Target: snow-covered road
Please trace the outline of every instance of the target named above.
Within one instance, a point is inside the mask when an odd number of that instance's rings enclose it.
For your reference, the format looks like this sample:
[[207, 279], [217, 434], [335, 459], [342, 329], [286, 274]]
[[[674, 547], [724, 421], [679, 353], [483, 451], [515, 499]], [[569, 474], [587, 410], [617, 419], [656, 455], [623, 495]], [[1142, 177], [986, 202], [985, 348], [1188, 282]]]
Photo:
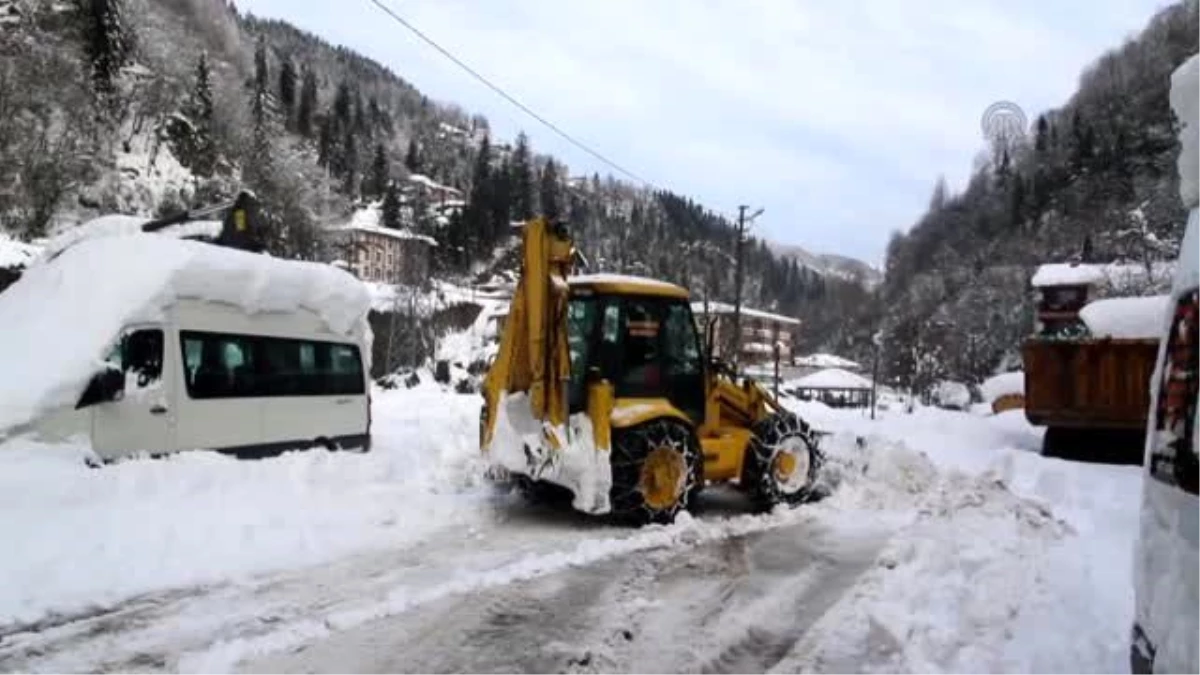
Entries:
[[425, 388], [376, 394], [376, 450], [369, 455], [300, 453], [262, 462], [239, 462], [202, 453], [91, 470], [81, 467], [82, 449], [17, 440], [0, 447], [0, 536], [23, 543], [0, 561], [0, 671], [445, 670], [685, 670], [1102, 671], [1123, 669], [1132, 597], [1129, 570], [1140, 476], [1137, 468], [1074, 464], [1034, 455], [1040, 436], [1016, 412], [990, 418], [936, 410], [886, 411], [879, 420], [802, 403], [798, 411], [833, 435], [826, 440], [837, 490], [823, 502], [764, 516], [749, 515], [736, 495], [712, 490], [698, 516], [669, 526], [630, 530], [523, 503], [480, 482], [474, 447], [478, 399]]

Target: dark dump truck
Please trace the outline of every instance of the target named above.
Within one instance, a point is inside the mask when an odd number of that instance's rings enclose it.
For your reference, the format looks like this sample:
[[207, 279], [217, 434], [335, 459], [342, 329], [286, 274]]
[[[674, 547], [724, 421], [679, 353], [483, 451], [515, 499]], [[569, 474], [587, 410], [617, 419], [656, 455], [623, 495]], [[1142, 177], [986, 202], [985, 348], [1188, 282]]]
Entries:
[[1048, 265], [1041, 268], [1033, 283], [1040, 293], [1036, 331], [1022, 346], [1025, 380], [1025, 415], [1032, 424], [1046, 427], [1042, 454], [1076, 460], [1141, 464], [1150, 402], [1150, 385], [1160, 342], [1155, 335], [1162, 318], [1155, 316], [1157, 297], [1119, 298], [1142, 315], [1120, 317], [1126, 326], [1115, 335], [1093, 333], [1083, 319], [1084, 308], [1096, 300], [1097, 289], [1101, 284], [1099, 266]]

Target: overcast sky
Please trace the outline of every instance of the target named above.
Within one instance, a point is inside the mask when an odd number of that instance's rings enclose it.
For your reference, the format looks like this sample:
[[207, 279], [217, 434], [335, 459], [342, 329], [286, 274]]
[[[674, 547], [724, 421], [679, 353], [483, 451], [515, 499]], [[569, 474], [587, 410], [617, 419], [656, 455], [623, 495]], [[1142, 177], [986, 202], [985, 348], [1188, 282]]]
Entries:
[[[1069, 98], [1084, 67], [1106, 50], [1136, 33], [1165, 2], [1158, 0], [468, 0], [382, 0], [397, 13], [518, 99], [618, 164], [654, 184], [690, 196], [716, 211], [735, 213], [740, 202], [766, 209], [755, 225], [757, 235], [823, 252], [843, 253], [880, 265], [890, 231], [907, 229], [923, 211], [939, 173], [956, 189], [964, 184], [976, 155], [986, 147], [979, 128], [982, 112], [998, 99], [1016, 102], [1030, 117]], [[611, 171], [525, 115], [392, 20], [368, 0], [237, 0], [240, 10], [282, 19], [382, 62], [429, 96], [488, 116], [495, 134], [509, 139], [524, 128], [536, 149], [566, 160], [573, 174]]]

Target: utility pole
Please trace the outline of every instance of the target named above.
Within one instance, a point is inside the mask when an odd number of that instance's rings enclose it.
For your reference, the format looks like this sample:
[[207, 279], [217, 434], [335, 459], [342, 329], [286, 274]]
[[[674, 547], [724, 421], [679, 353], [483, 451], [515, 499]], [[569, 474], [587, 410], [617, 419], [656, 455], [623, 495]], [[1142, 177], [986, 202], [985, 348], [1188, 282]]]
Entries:
[[735, 297], [733, 323], [734, 337], [731, 361], [736, 369], [740, 362], [742, 338], [742, 329], [740, 321], [744, 273], [743, 272], [743, 257], [745, 238], [745, 231], [747, 224], [763, 213], [762, 207], [747, 219], [746, 215], [747, 205], [738, 205], [739, 212], [737, 228], [737, 236], [735, 248]]

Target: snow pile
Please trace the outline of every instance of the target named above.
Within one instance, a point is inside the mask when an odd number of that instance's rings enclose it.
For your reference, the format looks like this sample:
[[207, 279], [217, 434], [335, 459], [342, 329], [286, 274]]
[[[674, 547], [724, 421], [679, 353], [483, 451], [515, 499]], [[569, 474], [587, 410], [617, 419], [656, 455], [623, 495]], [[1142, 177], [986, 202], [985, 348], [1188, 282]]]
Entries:
[[1012, 394], [1023, 395], [1025, 379], [1023, 371], [1015, 371], [994, 376], [984, 381], [980, 387], [983, 398], [990, 403], [1003, 396]]
[[1100, 338], [1135, 339], [1157, 339], [1169, 306], [1169, 295], [1160, 296], [1108, 298], [1091, 302], [1080, 310], [1080, 317], [1093, 336]]
[[1018, 410], [985, 419], [928, 408], [910, 415], [886, 414], [874, 423], [808, 404], [796, 407], [814, 416], [826, 414], [825, 425], [836, 430], [828, 445], [830, 476], [839, 486], [830, 498], [816, 506], [876, 518], [880, 512], [908, 515], [870, 573], [808, 632], [774, 672], [1118, 672], [1127, 666], [1127, 640], [1132, 610], [1131, 553], [1137, 526], [1138, 467], [1108, 466], [1048, 460], [1035, 454], [1039, 430], [1030, 427]]
[[1181, 151], [1177, 161], [1177, 168], [1180, 179], [1180, 195], [1185, 207], [1194, 208], [1200, 201], [1200, 102], [1200, 55], [1193, 55], [1175, 70], [1171, 77], [1170, 105], [1181, 126], [1179, 133]]
[[14, 543], [0, 560], [0, 625], [39, 620], [49, 612], [75, 612], [115, 603], [136, 594], [173, 587], [247, 578], [251, 574], [324, 562], [364, 549], [403, 546], [438, 528], [474, 522], [482, 511], [480, 501], [490, 493], [479, 485], [477, 438], [478, 401], [472, 397], [423, 393], [375, 391], [373, 451], [367, 454], [308, 451], [260, 461], [241, 461], [214, 453], [190, 451], [159, 460], [129, 461], [93, 470], [84, 465], [87, 448], [16, 439], [0, 446], [0, 539]]
[[[50, 259], [65, 249], [86, 239], [116, 236], [129, 236], [143, 233], [142, 226], [151, 220], [140, 216], [113, 214], [99, 217], [63, 231], [46, 242], [43, 248], [43, 259]], [[198, 236], [212, 238], [219, 236], [222, 228], [221, 221], [211, 220], [207, 221], [189, 221], [169, 226], [152, 234], [156, 236], [171, 236], [181, 238]]]
[[795, 359], [794, 365], [802, 367], [827, 368], [838, 368], [850, 370], [857, 370], [861, 369], [861, 365], [856, 362], [831, 354], [821, 353], [817, 353]]
[[151, 235], [101, 237], [80, 242], [49, 263], [34, 266], [0, 296], [0, 324], [5, 327], [0, 344], [0, 432], [24, 424], [53, 409], [73, 404], [124, 326], [136, 321], [155, 321], [175, 298], [199, 298], [239, 305], [249, 312], [288, 312], [303, 308], [318, 314], [334, 332], [355, 336], [369, 346], [370, 332], [366, 320], [369, 299], [361, 283], [348, 274], [324, 264], [287, 261], [206, 244]]
[[0, 231], [0, 269], [9, 268], [25, 267], [32, 263], [38, 256], [39, 248], [33, 245], [18, 241]]
[[938, 405], [945, 408], [964, 410], [970, 406], [972, 397], [969, 389], [964, 383], [947, 380], [937, 382], [933, 390], [933, 396]]
[[871, 381], [857, 374], [838, 368], [829, 368], [791, 381], [786, 385], [788, 389], [871, 389]]

